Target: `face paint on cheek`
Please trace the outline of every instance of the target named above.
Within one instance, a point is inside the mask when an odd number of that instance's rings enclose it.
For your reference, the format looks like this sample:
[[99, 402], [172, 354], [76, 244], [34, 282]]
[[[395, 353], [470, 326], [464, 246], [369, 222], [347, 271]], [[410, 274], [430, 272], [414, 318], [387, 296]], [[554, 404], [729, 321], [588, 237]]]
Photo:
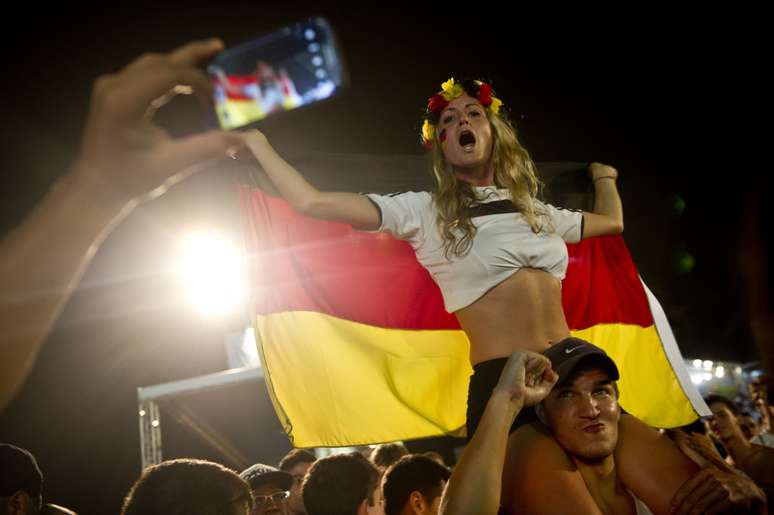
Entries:
[[439, 136], [439, 140], [442, 144], [443, 143], [445, 142], [447, 138], [446, 133], [446, 129], [443, 129], [440, 134]]

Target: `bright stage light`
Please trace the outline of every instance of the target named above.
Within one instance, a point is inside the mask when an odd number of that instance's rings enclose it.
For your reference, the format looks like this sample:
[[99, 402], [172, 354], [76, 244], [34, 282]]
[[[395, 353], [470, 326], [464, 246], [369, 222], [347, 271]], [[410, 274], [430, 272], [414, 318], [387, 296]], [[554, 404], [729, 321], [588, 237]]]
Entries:
[[712, 370], [713, 366], [713, 362], [709, 360], [706, 360], [703, 362], [704, 370], [708, 371]]
[[696, 368], [701, 368], [702, 364], [702, 360], [698, 359], [694, 359], [693, 362], [693, 366]]
[[725, 373], [725, 370], [723, 366], [718, 366], [715, 370], [715, 375], [717, 378], [721, 378], [724, 377]]
[[230, 244], [215, 233], [200, 233], [189, 236], [184, 242], [182, 272], [188, 285], [192, 302], [203, 313], [214, 315], [224, 314], [234, 309], [244, 301], [246, 297], [242, 255]]

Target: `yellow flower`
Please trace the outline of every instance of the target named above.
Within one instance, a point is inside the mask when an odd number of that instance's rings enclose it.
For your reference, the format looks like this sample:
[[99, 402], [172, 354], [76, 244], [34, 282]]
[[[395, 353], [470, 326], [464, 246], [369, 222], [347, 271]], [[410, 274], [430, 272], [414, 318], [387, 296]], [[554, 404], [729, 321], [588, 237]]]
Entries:
[[492, 98], [492, 102], [489, 107], [492, 113], [497, 114], [499, 114], [499, 111], [502, 104], [503, 104], [501, 100], [493, 96]]
[[460, 85], [455, 83], [453, 78], [451, 78], [442, 84], [442, 95], [447, 101], [451, 101], [460, 96], [464, 93], [464, 88]]
[[424, 140], [429, 142], [433, 140], [435, 130], [435, 126], [431, 125], [428, 120], [425, 120], [422, 129], [422, 133]]

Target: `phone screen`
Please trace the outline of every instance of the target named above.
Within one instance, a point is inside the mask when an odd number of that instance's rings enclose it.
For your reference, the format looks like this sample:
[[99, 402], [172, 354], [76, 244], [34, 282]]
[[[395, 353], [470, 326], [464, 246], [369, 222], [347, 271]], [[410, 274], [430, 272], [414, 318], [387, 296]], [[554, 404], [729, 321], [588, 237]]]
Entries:
[[247, 126], [257, 121], [333, 97], [345, 86], [346, 76], [344, 64], [339, 51], [334, 33], [329, 23], [322, 18], [311, 18], [287, 26], [237, 47], [223, 51], [207, 67], [214, 89], [215, 110], [221, 127], [228, 130]]

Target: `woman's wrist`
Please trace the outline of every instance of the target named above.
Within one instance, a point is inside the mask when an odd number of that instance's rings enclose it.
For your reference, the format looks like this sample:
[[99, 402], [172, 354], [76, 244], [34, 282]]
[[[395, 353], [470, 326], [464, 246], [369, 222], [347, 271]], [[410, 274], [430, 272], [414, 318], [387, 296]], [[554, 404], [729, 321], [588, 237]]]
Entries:
[[604, 175], [606, 176], [597, 177], [592, 180], [592, 183], [595, 183], [603, 179], [611, 179], [614, 181], [618, 180], [617, 179], [617, 176], [613, 175]]

